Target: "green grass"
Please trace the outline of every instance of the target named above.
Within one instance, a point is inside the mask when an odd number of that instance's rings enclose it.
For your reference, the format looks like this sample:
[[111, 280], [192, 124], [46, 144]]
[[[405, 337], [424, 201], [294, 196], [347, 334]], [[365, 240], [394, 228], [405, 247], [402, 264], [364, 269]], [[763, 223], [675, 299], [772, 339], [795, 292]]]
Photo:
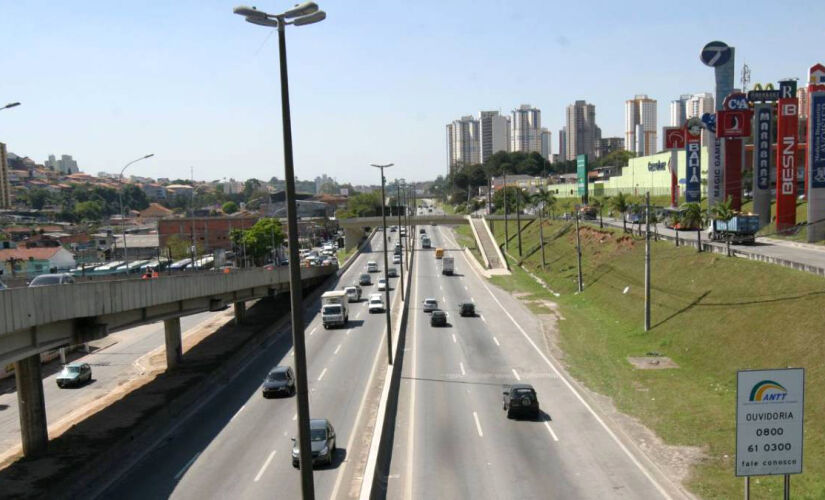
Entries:
[[349, 257], [357, 251], [358, 246], [353, 246], [352, 248], [346, 249], [339, 249], [337, 252], [337, 256], [339, 265], [343, 265]]
[[[694, 466], [685, 485], [704, 498], [723, 499], [741, 497], [743, 480], [734, 476], [736, 370], [750, 368], [805, 367], [807, 383], [804, 474], [792, 478], [794, 498], [825, 498], [825, 402], [816, 389], [825, 383], [825, 348], [820, 340], [825, 302], [825, 280], [817, 276], [767, 264], [710, 254], [662, 242], [652, 244], [652, 331], [643, 332], [643, 241], [615, 230], [582, 228], [584, 292], [576, 295], [575, 230], [571, 230], [546, 243], [547, 269], [542, 273], [538, 251], [523, 263], [562, 296], [552, 297], [515, 265], [512, 278], [493, 278], [494, 283], [511, 290], [521, 290], [557, 302], [565, 320], [560, 322], [561, 343], [570, 372], [592, 389], [611, 396], [620, 410], [637, 417], [668, 443], [703, 447], [707, 457]], [[635, 370], [625, 358], [653, 351], [671, 357], [681, 368], [671, 370]], [[777, 498], [782, 492], [782, 477], [762, 477], [752, 480], [752, 498]], [[533, 224], [523, 232], [524, 249], [537, 245], [538, 224]], [[563, 222], [546, 222], [545, 239], [561, 230]], [[503, 240], [504, 224], [496, 223], [496, 238]], [[511, 222], [510, 233], [514, 233], [517, 224]]]
[[454, 227], [454, 232], [456, 235], [456, 239], [458, 244], [469, 249], [483, 269], [485, 267], [483, 258], [469, 224], [461, 224]]

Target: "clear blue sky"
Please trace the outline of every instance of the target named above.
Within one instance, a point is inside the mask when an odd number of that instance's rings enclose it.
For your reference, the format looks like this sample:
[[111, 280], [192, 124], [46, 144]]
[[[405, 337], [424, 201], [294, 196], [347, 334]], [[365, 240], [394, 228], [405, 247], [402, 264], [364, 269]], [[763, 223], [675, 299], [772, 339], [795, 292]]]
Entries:
[[[542, 125], [552, 129], [554, 152], [566, 105], [579, 98], [595, 104], [603, 136], [624, 136], [623, 101], [640, 92], [659, 100], [659, 127], [667, 124], [669, 102], [680, 94], [713, 90], [713, 71], [699, 63], [698, 54], [705, 42], [719, 38], [736, 48], [737, 80], [742, 63], [750, 64], [754, 84], [789, 77], [805, 78], [810, 64], [825, 61], [825, 1], [672, 2], [650, 1], [369, 1], [326, 0], [319, 3], [329, 16], [320, 24], [288, 29], [287, 36], [297, 176], [305, 180], [326, 173], [343, 181], [371, 184], [379, 178], [369, 162], [395, 162], [388, 176], [420, 181], [445, 172], [445, 124], [460, 116], [494, 108], [506, 113], [525, 102], [542, 110]], [[19, 100], [23, 106], [0, 112], [0, 138], [12, 151], [44, 162], [48, 154], [72, 154], [85, 172], [116, 171], [130, 160], [152, 151], [157, 157], [134, 165], [128, 172], [155, 177], [188, 177], [192, 165], [197, 179], [283, 177], [276, 35], [231, 13], [235, 2], [215, 1], [67, 2], [0, 0], [0, 105]], [[291, 3], [268, 0], [256, 5], [272, 12], [288, 8]]]

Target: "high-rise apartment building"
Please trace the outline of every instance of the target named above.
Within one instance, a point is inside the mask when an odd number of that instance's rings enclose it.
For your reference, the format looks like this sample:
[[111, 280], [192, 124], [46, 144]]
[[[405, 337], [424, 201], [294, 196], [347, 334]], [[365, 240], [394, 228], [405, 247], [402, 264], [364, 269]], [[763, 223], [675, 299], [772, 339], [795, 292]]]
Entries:
[[566, 153], [567, 149], [567, 128], [565, 125], [559, 132], [558, 136], [559, 138], [559, 149], [558, 156], [559, 160], [564, 161], [568, 158]]
[[617, 150], [624, 150], [624, 139], [620, 137], [609, 137], [603, 138], [597, 141], [596, 153], [596, 158], [601, 158]]
[[478, 120], [480, 129], [480, 159], [482, 163], [487, 161], [488, 158], [497, 152], [510, 150], [510, 117], [500, 115], [498, 111], [480, 111]]
[[709, 93], [698, 93], [692, 95], [688, 100], [686, 104], [686, 119], [694, 117], [700, 117], [705, 113], [715, 113], [715, 104], [713, 94]]
[[8, 170], [9, 170], [7, 158], [6, 145], [0, 141], [0, 208], [6, 209], [11, 207], [11, 189]]
[[456, 166], [480, 163], [480, 142], [479, 121], [470, 116], [463, 116], [460, 120], [456, 120], [446, 126], [447, 135], [447, 141], [448, 163], [449, 172], [453, 172]]
[[575, 160], [578, 154], [587, 154], [590, 158], [594, 158], [597, 141], [601, 138], [601, 131], [595, 122], [595, 118], [596, 114], [594, 105], [588, 104], [583, 100], [578, 100], [566, 108], [566, 150], [565, 152], [567, 160]]
[[526, 104], [512, 111], [511, 118], [511, 151], [536, 152], [541, 152], [541, 114], [539, 109], [533, 108], [530, 105]]
[[637, 156], [646, 156], [655, 153], [657, 149], [657, 101], [641, 93], [632, 99], [626, 101], [625, 110], [625, 144], [628, 150], [635, 152]]
[[548, 128], [542, 128], [540, 133], [541, 141], [541, 156], [549, 161], [551, 159], [552, 151], [552, 134]]
[[61, 174], [67, 175], [80, 172], [77, 162], [73, 159], [71, 155], [61, 155], [61, 160], [56, 160], [55, 155], [49, 155], [48, 160], [44, 163], [46, 167]]
[[676, 100], [671, 101], [670, 106], [670, 127], [679, 127], [683, 126], [687, 118], [686, 109], [688, 100], [691, 98], [691, 94], [683, 94]]

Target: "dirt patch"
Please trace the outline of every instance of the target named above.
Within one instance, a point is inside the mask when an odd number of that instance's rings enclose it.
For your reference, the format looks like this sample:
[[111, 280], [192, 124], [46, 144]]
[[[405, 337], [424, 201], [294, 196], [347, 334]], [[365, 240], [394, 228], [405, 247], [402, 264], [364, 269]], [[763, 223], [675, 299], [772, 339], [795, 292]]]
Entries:
[[637, 369], [642, 369], [651, 370], [679, 368], [678, 364], [668, 357], [662, 356], [645, 356], [641, 357], [627, 357], [627, 360]]

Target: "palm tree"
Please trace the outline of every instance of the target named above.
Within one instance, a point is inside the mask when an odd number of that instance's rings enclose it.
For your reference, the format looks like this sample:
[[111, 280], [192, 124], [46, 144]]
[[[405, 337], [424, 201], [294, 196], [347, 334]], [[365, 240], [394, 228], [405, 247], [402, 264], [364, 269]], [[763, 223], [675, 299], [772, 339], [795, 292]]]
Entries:
[[[732, 200], [730, 196], [723, 201], [720, 201], [713, 205], [710, 210], [713, 219], [727, 222], [735, 216], [736, 214], [732, 207]], [[728, 256], [730, 256], [731, 235], [729, 231], [726, 234], [726, 251]]]
[[624, 193], [620, 192], [610, 199], [611, 207], [622, 215], [623, 228], [624, 232], [627, 232], [626, 222], [626, 218], [625, 216], [630, 207], [629, 201], [627, 197]]
[[688, 203], [684, 205], [684, 212], [681, 219], [682, 225], [686, 227], [695, 227], [697, 232], [697, 248], [700, 253], [701, 251], [701, 233], [705, 220], [705, 215], [699, 203]]
[[592, 205], [598, 210], [599, 214], [599, 219], [600, 229], [604, 227], [603, 224], [603, 211], [605, 207], [610, 205], [611, 201], [611, 197], [607, 196], [599, 196], [594, 198]]
[[539, 217], [540, 241], [542, 261], [542, 269], [545, 270], [546, 262], [544, 247], [543, 228], [543, 222], [542, 218], [547, 207], [552, 207], [556, 202], [554, 194], [541, 187], [533, 194], [529, 197], [529, 201], [537, 210]]

